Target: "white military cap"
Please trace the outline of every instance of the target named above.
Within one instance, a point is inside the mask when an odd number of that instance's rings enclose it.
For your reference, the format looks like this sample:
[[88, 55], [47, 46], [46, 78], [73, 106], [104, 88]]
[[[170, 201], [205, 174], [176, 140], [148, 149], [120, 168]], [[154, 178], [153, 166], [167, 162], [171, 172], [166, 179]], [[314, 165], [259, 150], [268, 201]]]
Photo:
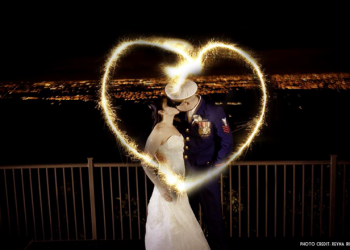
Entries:
[[165, 88], [165, 92], [168, 97], [172, 100], [177, 101], [181, 101], [190, 97], [196, 94], [198, 88], [196, 83], [190, 80], [186, 80], [180, 88], [179, 91], [175, 91], [173, 90], [174, 86], [173, 85], [168, 83]]

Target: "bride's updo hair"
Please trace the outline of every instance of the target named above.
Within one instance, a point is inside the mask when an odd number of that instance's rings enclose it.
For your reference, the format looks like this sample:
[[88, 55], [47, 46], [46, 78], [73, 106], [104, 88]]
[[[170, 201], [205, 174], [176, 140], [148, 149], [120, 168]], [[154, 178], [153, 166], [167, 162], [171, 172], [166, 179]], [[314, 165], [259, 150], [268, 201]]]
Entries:
[[148, 106], [151, 110], [151, 115], [153, 122], [152, 129], [154, 128], [156, 124], [160, 122], [162, 120], [162, 116], [160, 115], [158, 111], [163, 110], [162, 104], [163, 102], [163, 98], [159, 98], [159, 99], [152, 101]]

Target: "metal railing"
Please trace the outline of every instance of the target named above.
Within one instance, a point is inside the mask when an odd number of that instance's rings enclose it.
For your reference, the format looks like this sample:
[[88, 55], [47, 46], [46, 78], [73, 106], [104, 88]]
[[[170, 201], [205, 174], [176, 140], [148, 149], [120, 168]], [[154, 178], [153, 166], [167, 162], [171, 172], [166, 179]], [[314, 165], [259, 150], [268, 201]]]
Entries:
[[[148, 201], [154, 186], [147, 178], [139, 163], [94, 163], [91, 157], [86, 164], [7, 166], [0, 167], [0, 237], [32, 237], [36, 241], [82, 239], [140, 239], [144, 237]], [[220, 175], [222, 210], [227, 232], [230, 237], [276, 237], [333, 236], [337, 235], [350, 236], [350, 231], [349, 202], [350, 177], [345, 174], [350, 165], [350, 161], [337, 161], [336, 156], [332, 155], [330, 161], [249, 161], [236, 162]], [[200, 223], [206, 233], [206, 226], [200, 209], [199, 213]]]

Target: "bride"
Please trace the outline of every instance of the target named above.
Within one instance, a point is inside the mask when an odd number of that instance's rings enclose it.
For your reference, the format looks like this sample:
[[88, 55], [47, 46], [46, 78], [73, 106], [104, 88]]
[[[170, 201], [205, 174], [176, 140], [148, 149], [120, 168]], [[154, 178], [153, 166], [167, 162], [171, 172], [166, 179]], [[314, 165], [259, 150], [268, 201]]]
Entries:
[[[200, 226], [190, 206], [186, 192], [180, 196], [176, 197], [175, 193], [169, 190], [165, 183], [161, 182], [156, 173], [142, 164], [147, 175], [154, 184], [154, 189], [148, 205], [148, 213], [146, 225], [145, 245], [148, 250], [166, 249], [170, 250], [201, 249], [210, 249]], [[156, 124], [153, 129], [146, 142], [145, 151], [156, 158], [159, 163], [159, 169], [166, 171], [166, 166], [170, 167], [172, 171], [183, 176], [185, 173], [185, 168], [183, 156], [184, 139], [177, 129], [173, 125], [173, 120], [175, 115], [179, 113], [177, 109], [167, 105], [167, 99], [163, 98], [160, 108], [153, 104], [152, 106], [154, 119]], [[166, 162], [168, 164], [160, 164]]]

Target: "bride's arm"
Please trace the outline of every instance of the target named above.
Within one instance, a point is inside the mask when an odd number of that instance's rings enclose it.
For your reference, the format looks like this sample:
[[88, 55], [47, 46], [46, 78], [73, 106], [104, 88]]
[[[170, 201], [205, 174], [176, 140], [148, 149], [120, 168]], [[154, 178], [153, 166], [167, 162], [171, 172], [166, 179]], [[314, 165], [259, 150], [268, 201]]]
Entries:
[[[172, 201], [172, 198], [169, 192], [162, 182], [160, 180], [155, 172], [153, 168], [147, 167], [147, 166], [144, 162], [140, 162], [144, 170], [148, 177], [153, 183], [157, 188], [164, 199], [168, 201]], [[146, 143], [145, 150], [149, 155], [149, 156], [153, 158], [161, 144], [163, 138], [162, 134], [159, 130], [155, 128], [152, 132], [148, 138]]]

